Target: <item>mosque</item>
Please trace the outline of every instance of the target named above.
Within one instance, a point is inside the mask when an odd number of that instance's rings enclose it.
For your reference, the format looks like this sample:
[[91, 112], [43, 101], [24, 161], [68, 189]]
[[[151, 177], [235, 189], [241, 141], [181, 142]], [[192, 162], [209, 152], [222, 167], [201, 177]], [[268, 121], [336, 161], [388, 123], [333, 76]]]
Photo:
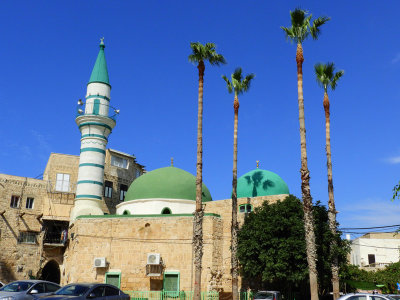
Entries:
[[[107, 148], [108, 139], [116, 124], [114, 116], [116, 112], [110, 107], [111, 91], [105, 56], [105, 45], [101, 40], [100, 49], [87, 87], [86, 102], [80, 101], [76, 122], [81, 133], [80, 156], [51, 153], [42, 179], [37, 179], [0, 174], [0, 249], [0, 280], [5, 281], [33, 277], [55, 281], [63, 285], [73, 282], [105, 282], [113, 284], [126, 291], [169, 291], [176, 292], [193, 290], [194, 274], [192, 236], [195, 205], [195, 176], [173, 165], [146, 172], [144, 166], [138, 163], [133, 155]], [[203, 183], [204, 235], [204, 248], [201, 291], [230, 292], [231, 199], [215, 200]], [[238, 178], [238, 212], [239, 224], [243, 223], [245, 216], [265, 201], [273, 202], [284, 199], [289, 193], [288, 185], [275, 173], [257, 167]]]

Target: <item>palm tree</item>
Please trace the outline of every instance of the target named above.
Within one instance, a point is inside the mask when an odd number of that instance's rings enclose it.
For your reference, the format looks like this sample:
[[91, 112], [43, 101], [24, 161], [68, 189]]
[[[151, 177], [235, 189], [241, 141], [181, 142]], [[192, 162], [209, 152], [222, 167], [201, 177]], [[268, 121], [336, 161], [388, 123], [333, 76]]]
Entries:
[[311, 300], [318, 300], [318, 287], [316, 263], [316, 254], [315, 237], [313, 225], [312, 204], [309, 181], [310, 177], [307, 163], [306, 140], [306, 134], [304, 113], [303, 82], [302, 66], [304, 59], [303, 54], [302, 43], [310, 36], [316, 40], [320, 33], [320, 27], [327, 22], [330, 18], [324, 17], [320, 17], [311, 21], [312, 15], [301, 9], [297, 8], [290, 12], [291, 22], [291, 27], [281, 27], [285, 33], [286, 37], [297, 44], [296, 58], [297, 68], [299, 120], [300, 128], [301, 150], [301, 185], [303, 205], [306, 246], [307, 258], [309, 270], [310, 287], [311, 295]]
[[336, 245], [336, 212], [334, 198], [332, 174], [331, 150], [330, 139], [330, 104], [328, 94], [328, 88], [335, 90], [338, 81], [343, 75], [345, 71], [341, 70], [335, 73], [335, 68], [334, 63], [320, 64], [314, 65], [317, 82], [324, 90], [323, 106], [325, 113], [326, 137], [326, 150], [327, 162], [328, 184], [328, 191], [329, 199], [328, 204], [329, 208], [328, 213], [330, 230], [333, 237], [330, 249], [332, 257], [331, 270], [332, 268], [332, 276], [333, 296], [334, 300], [339, 299], [339, 274], [338, 259], [334, 252]]
[[237, 251], [238, 243], [237, 234], [238, 230], [237, 211], [237, 141], [238, 119], [239, 102], [238, 95], [249, 90], [251, 81], [256, 76], [253, 74], [248, 74], [243, 79], [242, 70], [240, 67], [235, 69], [234, 73], [231, 76], [231, 81], [224, 75], [221, 77], [226, 81], [228, 92], [230, 93], [234, 92], [234, 102], [233, 106], [234, 110], [234, 127], [233, 150], [233, 169], [232, 192], [232, 211], [231, 234], [232, 239], [231, 242], [231, 263], [232, 285], [232, 300], [238, 300], [238, 266]]
[[214, 43], [207, 43], [204, 45], [198, 42], [192, 42], [190, 45], [192, 52], [188, 57], [189, 61], [196, 64], [199, 72], [198, 103], [198, 116], [197, 139], [197, 154], [196, 177], [196, 208], [194, 218], [193, 242], [195, 255], [194, 261], [195, 267], [194, 290], [194, 300], [200, 300], [201, 294], [201, 275], [203, 248], [203, 230], [202, 225], [204, 212], [202, 206], [202, 130], [203, 108], [203, 88], [205, 65], [204, 61], [208, 61], [211, 65], [216, 65], [225, 64], [226, 62], [224, 57], [216, 52]]

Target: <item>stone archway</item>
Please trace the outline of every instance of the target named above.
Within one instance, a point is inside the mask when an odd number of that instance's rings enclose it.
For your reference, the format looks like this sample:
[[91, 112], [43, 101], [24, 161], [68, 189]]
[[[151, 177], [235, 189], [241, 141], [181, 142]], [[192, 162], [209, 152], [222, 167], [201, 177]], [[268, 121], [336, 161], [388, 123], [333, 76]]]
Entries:
[[54, 260], [50, 260], [50, 261], [46, 263], [41, 272], [40, 278], [38, 279], [50, 281], [55, 283], [60, 284], [60, 271], [59, 264]]

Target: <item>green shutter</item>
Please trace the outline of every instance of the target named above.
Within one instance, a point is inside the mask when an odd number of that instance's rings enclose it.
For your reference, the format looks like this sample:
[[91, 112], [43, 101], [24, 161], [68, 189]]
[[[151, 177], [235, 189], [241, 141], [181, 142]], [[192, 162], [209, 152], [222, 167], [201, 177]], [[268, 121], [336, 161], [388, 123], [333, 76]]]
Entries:
[[105, 283], [112, 285], [113, 285], [118, 288], [120, 288], [120, 274], [106, 274], [106, 281]]
[[164, 277], [164, 290], [167, 291], [179, 291], [179, 283], [178, 278], [179, 280], [178, 274], [165, 274]]

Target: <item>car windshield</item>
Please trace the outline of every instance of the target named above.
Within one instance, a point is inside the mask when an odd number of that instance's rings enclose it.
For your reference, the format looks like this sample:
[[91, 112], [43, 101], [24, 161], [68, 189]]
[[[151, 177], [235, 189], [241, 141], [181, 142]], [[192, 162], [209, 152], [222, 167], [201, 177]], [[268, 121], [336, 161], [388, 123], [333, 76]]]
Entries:
[[0, 288], [0, 291], [13, 292], [20, 292], [28, 290], [34, 283], [32, 282], [21, 281], [17, 281], [4, 286]]
[[87, 292], [90, 287], [89, 286], [81, 285], [73, 284], [75, 285], [68, 285], [62, 288], [53, 294], [58, 295], [64, 295], [81, 296]]
[[269, 300], [269, 299], [273, 300], [273, 298], [274, 298], [272, 293], [264, 292], [258, 292], [254, 297], [254, 299], [265, 299]]

